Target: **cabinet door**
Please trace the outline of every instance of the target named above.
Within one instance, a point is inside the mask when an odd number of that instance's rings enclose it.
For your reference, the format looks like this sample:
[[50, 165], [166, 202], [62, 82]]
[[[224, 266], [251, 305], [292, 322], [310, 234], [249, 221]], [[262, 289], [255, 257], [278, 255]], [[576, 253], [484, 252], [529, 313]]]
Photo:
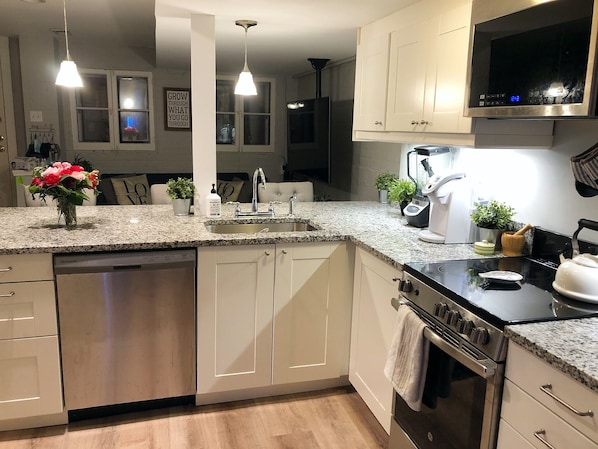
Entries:
[[421, 129], [426, 132], [447, 133], [470, 133], [472, 128], [472, 119], [463, 116], [463, 112], [465, 91], [471, 8], [471, 3], [467, 3], [442, 14], [434, 23], [432, 42], [433, 46], [430, 50], [430, 57], [428, 69], [426, 73], [426, 87], [423, 120], [427, 124]]
[[32, 254], [10, 255], [0, 255], [0, 283], [7, 282], [29, 281], [40, 280], [53, 280], [52, 254], [47, 253], [45, 254]]
[[352, 281], [351, 270], [353, 258], [350, 253], [352, 247], [343, 242], [327, 243], [284, 245], [277, 245], [277, 257], [274, 304], [273, 384], [335, 378], [348, 373]]
[[356, 56], [356, 70], [354, 112], [354, 129], [366, 131], [381, 131], [385, 129], [384, 123], [386, 112], [386, 106], [389, 47], [389, 34], [379, 36], [362, 41], [357, 47]]
[[421, 123], [423, 115], [426, 72], [428, 63], [429, 41], [431, 26], [429, 22], [413, 24], [405, 28], [395, 31], [391, 35], [389, 75], [387, 104], [386, 131], [420, 131], [422, 127]]
[[361, 249], [357, 249], [355, 261], [354, 287], [349, 380], [386, 431], [389, 432], [391, 423], [393, 386], [383, 373], [392, 338], [396, 313], [390, 302], [391, 298], [398, 295], [396, 279], [400, 278], [400, 271]]
[[502, 419], [500, 421], [497, 445], [497, 449], [535, 449], [533, 445], [526, 440], [518, 433], [514, 430], [512, 426]]
[[273, 245], [255, 246], [198, 248], [197, 328], [198, 372], [197, 387], [198, 393], [229, 391], [271, 385], [272, 307], [275, 254]]
[[0, 341], [0, 420], [20, 418], [61, 413], [63, 409], [61, 375], [57, 336], [48, 336]]

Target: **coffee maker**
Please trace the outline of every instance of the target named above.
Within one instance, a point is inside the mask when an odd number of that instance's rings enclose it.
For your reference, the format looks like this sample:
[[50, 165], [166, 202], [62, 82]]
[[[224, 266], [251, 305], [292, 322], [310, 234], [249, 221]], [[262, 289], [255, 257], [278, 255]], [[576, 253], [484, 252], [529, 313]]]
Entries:
[[426, 145], [416, 147], [407, 153], [407, 176], [416, 184], [416, 190], [412, 200], [403, 210], [407, 224], [415, 227], [422, 228], [429, 225], [430, 203], [429, 199], [422, 191], [428, 182], [428, 180], [434, 176], [434, 172], [430, 158], [434, 158], [433, 164], [437, 169], [446, 170], [450, 165], [451, 157], [450, 148], [446, 146], [435, 146]]

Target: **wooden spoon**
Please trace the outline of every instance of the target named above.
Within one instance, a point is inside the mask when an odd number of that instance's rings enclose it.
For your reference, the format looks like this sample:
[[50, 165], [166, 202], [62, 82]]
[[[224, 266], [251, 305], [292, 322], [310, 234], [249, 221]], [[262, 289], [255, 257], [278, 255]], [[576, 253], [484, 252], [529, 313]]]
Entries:
[[521, 235], [525, 234], [528, 230], [532, 228], [532, 225], [528, 223], [522, 228], [513, 234], [516, 235]]

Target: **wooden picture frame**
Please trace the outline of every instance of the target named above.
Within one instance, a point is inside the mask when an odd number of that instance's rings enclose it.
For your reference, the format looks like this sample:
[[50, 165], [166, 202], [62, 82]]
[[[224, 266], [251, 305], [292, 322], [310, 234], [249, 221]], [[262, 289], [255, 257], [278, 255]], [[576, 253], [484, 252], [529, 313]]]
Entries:
[[191, 131], [191, 103], [190, 88], [174, 88], [166, 87], [163, 89], [164, 93], [164, 124], [165, 130], [174, 131]]

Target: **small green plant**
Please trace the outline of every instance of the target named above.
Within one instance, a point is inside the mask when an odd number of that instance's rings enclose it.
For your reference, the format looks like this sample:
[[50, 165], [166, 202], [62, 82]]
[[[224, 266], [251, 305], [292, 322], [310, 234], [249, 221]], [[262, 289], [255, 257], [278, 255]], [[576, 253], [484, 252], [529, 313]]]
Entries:
[[167, 182], [167, 188], [166, 192], [169, 197], [173, 199], [188, 199], [193, 198], [195, 190], [195, 186], [191, 178], [182, 178], [180, 177], [176, 179], [169, 179]]
[[88, 172], [92, 172], [94, 168], [93, 167], [92, 163], [88, 160], [82, 157], [82, 156], [78, 154], [74, 157], [73, 161], [73, 165], [77, 165], [81, 166], [84, 170]]
[[475, 208], [471, 215], [471, 219], [478, 227], [491, 229], [506, 230], [508, 229], [512, 222], [512, 217], [514, 216], [515, 212], [514, 208], [504, 203], [500, 203], [495, 200], [493, 200], [488, 203], [474, 203]]
[[389, 190], [388, 199], [391, 203], [396, 202], [402, 204], [409, 203], [412, 199], [415, 193], [416, 189], [415, 183], [408, 179], [395, 179], [391, 184]]
[[378, 174], [375, 180], [374, 185], [377, 190], [390, 190], [392, 182], [396, 180], [397, 176], [389, 172], [383, 172]]

